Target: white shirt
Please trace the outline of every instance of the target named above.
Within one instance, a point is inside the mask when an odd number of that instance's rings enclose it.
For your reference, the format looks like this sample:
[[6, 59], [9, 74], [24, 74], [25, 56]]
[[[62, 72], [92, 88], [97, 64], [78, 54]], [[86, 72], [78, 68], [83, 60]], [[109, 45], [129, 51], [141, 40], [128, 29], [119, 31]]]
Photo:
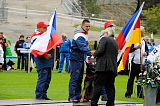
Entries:
[[[143, 55], [145, 51], [145, 42], [146, 41], [142, 40], [142, 45], [141, 49], [140, 48], [135, 50], [136, 51], [132, 52], [133, 58], [133, 62], [136, 64], [141, 64], [140, 59], [140, 49], [141, 51], [142, 63], [143, 64], [144, 64], [145, 58]], [[138, 46], [140, 44], [138, 43], [136, 44], [134, 44], [134, 48]]]
[[3, 58], [4, 53], [3, 49], [0, 43], [0, 63], [2, 63], [3, 65], [4, 61], [4, 56]]

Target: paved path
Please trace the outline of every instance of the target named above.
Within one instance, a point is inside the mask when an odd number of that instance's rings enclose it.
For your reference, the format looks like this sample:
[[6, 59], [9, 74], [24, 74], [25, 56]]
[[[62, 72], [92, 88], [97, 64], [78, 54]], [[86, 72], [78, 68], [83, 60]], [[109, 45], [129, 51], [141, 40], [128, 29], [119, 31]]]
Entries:
[[[88, 103], [76, 103], [72, 104], [74, 103], [69, 103], [68, 101], [64, 101], [48, 100], [44, 100], [28, 99], [12, 99], [10, 100], [0, 100], [0, 106], [16, 106], [14, 105], [23, 106], [88, 106], [90, 105], [89, 101]], [[118, 101], [115, 102], [116, 106], [143, 106], [143, 104], [134, 102]], [[104, 106], [106, 102], [102, 101], [98, 101], [100, 102], [98, 103], [100, 106]]]

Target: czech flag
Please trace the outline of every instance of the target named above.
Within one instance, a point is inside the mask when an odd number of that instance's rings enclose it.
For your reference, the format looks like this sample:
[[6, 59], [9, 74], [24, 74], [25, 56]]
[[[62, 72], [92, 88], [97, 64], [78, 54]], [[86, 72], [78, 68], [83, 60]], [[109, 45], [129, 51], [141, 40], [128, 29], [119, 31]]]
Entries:
[[43, 33], [35, 34], [37, 35], [33, 36], [31, 42], [32, 40], [31, 44], [32, 43], [30, 50], [31, 52], [35, 57], [43, 55], [47, 53], [57, 45], [61, 44], [63, 43], [62, 38], [57, 32], [56, 34], [56, 9], [53, 15], [50, 20], [49, 25], [47, 28], [47, 31]]
[[141, 43], [141, 39], [140, 24], [140, 14], [141, 14], [144, 3], [143, 3], [141, 7], [139, 9], [129, 20], [123, 28], [122, 30], [116, 39], [116, 40], [118, 44], [119, 53], [117, 59], [119, 62], [121, 55], [122, 57], [122, 58], [118, 67], [118, 72], [125, 69], [125, 67], [128, 57], [131, 47], [132, 44]]

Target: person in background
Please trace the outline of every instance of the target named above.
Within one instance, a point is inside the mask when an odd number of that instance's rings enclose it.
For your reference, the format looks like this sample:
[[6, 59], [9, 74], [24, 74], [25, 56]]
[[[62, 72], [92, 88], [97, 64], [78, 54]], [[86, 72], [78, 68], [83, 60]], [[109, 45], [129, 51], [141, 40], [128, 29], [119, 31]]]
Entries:
[[[26, 41], [23, 43], [23, 47], [24, 49], [28, 49], [29, 50], [31, 46], [31, 37], [26, 37]], [[29, 62], [28, 64], [29, 60], [28, 61], [29, 57], [29, 53], [24, 53], [24, 57], [25, 67], [25, 71], [28, 72], [28, 68]], [[32, 69], [30, 66], [30, 73]], [[31, 54], [30, 53], [30, 55], [31, 55]], [[31, 56], [30, 57], [31, 59]]]
[[155, 47], [159, 47], [158, 46], [154, 41], [154, 39], [150, 39], [150, 43], [148, 45], [147, 43], [148, 49], [148, 51], [149, 53], [153, 51]]
[[75, 30], [74, 35], [72, 42], [70, 58], [70, 69], [71, 67], [70, 73], [69, 90], [69, 95], [68, 100], [71, 102], [79, 102], [81, 97], [81, 93], [82, 85], [81, 87], [83, 77], [84, 69], [84, 62], [87, 56], [92, 56], [92, 54], [88, 46], [88, 32], [90, 28], [90, 21], [85, 19], [86, 20], [83, 20], [81, 27], [77, 27]]
[[71, 42], [67, 37], [68, 36], [64, 33], [62, 33], [62, 36], [63, 44], [61, 44], [59, 49], [60, 55], [60, 62], [58, 70], [59, 73], [61, 73], [63, 69], [64, 62], [66, 59], [66, 63], [65, 72], [68, 72], [69, 68], [69, 58], [70, 54]]
[[117, 61], [118, 49], [118, 45], [113, 36], [112, 36], [113, 34], [111, 29], [104, 29], [106, 30], [102, 31], [102, 36], [99, 42], [97, 49], [94, 54], [94, 56], [96, 59], [95, 77], [94, 82], [93, 96], [91, 100], [91, 106], [98, 106], [98, 101], [103, 88], [105, 89], [107, 96], [107, 101], [106, 106], [114, 106], [115, 96], [115, 88], [114, 81], [115, 83], [115, 78], [117, 75]]
[[[16, 43], [14, 49], [17, 55], [18, 59], [17, 66], [18, 71], [19, 70], [21, 70], [19, 69], [24, 70], [24, 54], [20, 52], [21, 51], [17, 49], [22, 48], [23, 48], [23, 43], [25, 42], [24, 37], [24, 35], [20, 35], [19, 39]], [[21, 68], [20, 66], [21, 64]]]
[[58, 44], [56, 47], [56, 68], [58, 71], [60, 59], [60, 55], [59, 50], [60, 46]]
[[8, 46], [8, 42], [4, 36], [3, 37], [3, 32], [0, 32], [0, 39], [2, 40], [2, 44], [1, 42], [4, 54], [4, 64], [2, 66], [2, 70], [3, 70], [7, 71], [6, 62], [6, 47]]
[[150, 38], [147, 36], [146, 36], [143, 38], [147, 45], [150, 44]]
[[2, 68], [2, 66], [4, 63], [4, 54], [2, 46], [2, 42], [3, 42], [1, 38], [0, 41], [0, 72]]

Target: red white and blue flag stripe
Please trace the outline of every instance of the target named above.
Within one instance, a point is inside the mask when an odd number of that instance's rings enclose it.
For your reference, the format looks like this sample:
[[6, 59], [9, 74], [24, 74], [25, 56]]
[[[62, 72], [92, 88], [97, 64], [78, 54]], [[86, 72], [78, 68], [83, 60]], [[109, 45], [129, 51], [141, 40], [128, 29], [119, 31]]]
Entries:
[[49, 25], [47, 28], [47, 31], [43, 33], [40, 32], [40, 33], [35, 34], [32, 38], [32, 42], [31, 42], [32, 44], [30, 49], [32, 54], [36, 57], [39, 56], [46, 54], [46, 53], [55, 47], [55, 46], [63, 43], [62, 38], [57, 32], [56, 34], [56, 9], [53, 15], [50, 20]]

